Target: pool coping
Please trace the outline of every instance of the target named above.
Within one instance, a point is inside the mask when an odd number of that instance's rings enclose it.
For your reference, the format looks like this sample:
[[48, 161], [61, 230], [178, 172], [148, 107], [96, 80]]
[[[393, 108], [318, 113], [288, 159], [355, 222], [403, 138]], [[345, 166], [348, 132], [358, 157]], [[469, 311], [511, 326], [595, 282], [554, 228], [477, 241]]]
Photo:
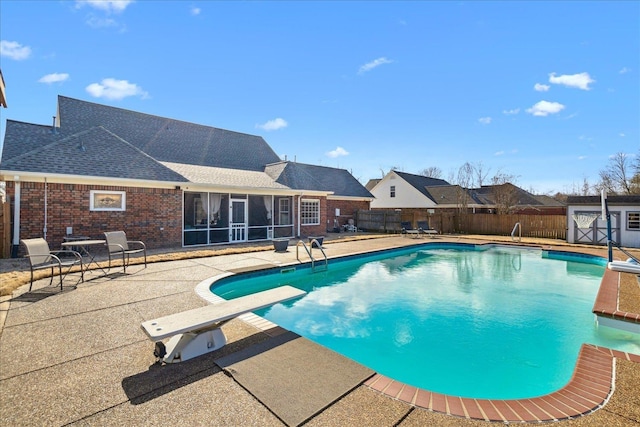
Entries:
[[603, 407], [614, 392], [615, 372], [615, 359], [619, 358], [640, 363], [640, 356], [589, 344], [582, 345], [572, 378], [562, 389], [543, 396], [523, 399], [486, 399], [466, 398], [438, 393], [407, 385], [377, 373], [363, 384], [368, 387], [392, 398], [426, 410], [469, 419], [499, 422], [544, 422], [565, 420], [587, 415]]
[[[582, 344], [572, 376], [566, 385], [557, 391], [541, 396], [519, 399], [489, 399], [467, 398], [439, 393], [412, 386], [377, 373], [364, 382], [363, 385], [388, 397], [425, 410], [468, 419], [507, 423], [514, 422], [551, 422], [573, 419], [590, 414], [604, 407], [614, 392], [615, 386], [615, 366], [617, 358], [640, 363], [640, 355], [629, 353], [589, 344]], [[640, 315], [618, 311], [619, 273], [606, 268], [592, 310], [600, 324], [604, 318], [610, 318], [620, 322], [632, 322], [640, 326]], [[196, 293], [202, 298], [214, 304], [225, 300], [209, 291], [213, 281], [236, 275], [234, 272], [221, 274], [204, 280], [196, 286]], [[269, 335], [277, 335], [283, 328], [253, 313], [249, 313], [238, 317]], [[470, 244], [476, 247], [500, 246], [547, 250], [539, 247], [493, 244]], [[270, 270], [286, 268], [287, 264], [262, 270], [259, 274], [263, 274]], [[552, 251], [575, 256], [581, 253], [570, 251]], [[373, 252], [365, 252], [345, 257], [350, 258], [371, 254]], [[452, 243], [457, 246], [464, 246], [469, 244]], [[588, 257], [601, 258], [593, 255], [583, 254]]]

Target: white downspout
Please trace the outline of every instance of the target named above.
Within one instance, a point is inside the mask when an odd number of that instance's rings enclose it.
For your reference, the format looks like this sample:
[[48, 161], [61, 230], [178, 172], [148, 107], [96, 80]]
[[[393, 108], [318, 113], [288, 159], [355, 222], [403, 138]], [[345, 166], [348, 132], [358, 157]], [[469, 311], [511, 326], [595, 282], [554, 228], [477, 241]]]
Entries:
[[20, 181], [15, 181], [14, 208], [14, 214], [13, 245], [17, 247], [20, 243], [20, 232], [19, 234], [20, 226]]
[[304, 193], [300, 193], [298, 198], [297, 209], [297, 237], [299, 238], [301, 235], [301, 199]]
[[47, 238], [47, 232], [48, 202], [48, 186], [46, 176], [44, 179], [44, 221], [43, 236], [46, 241]]

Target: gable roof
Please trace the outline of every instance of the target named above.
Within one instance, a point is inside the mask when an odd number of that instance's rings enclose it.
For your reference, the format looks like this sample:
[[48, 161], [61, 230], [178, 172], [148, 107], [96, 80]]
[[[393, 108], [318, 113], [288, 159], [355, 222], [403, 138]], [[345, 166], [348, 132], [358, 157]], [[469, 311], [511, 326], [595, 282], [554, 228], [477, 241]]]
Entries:
[[39, 125], [7, 120], [0, 172], [19, 171], [25, 173], [72, 175], [83, 177], [121, 178], [174, 183], [190, 183], [221, 187], [233, 187], [249, 189], [294, 190], [315, 191], [340, 197], [374, 199], [372, 195], [346, 170], [298, 163], [282, 162], [262, 137], [220, 129], [59, 96], [56, 125]]
[[420, 175], [416, 175], [395, 170], [397, 171], [392, 171], [396, 174], [427, 197], [436, 203], [439, 203], [433, 197], [427, 189], [427, 187], [433, 187], [443, 185], [451, 185], [447, 181], [437, 178], [433, 178]]
[[328, 167], [285, 161], [269, 165], [265, 168], [265, 172], [277, 182], [295, 190], [330, 191], [336, 196], [363, 198], [369, 198], [373, 199], [374, 197], [365, 187], [346, 170]]
[[159, 161], [244, 170], [263, 171], [267, 164], [281, 160], [262, 137], [215, 128], [94, 103], [79, 100], [58, 95], [58, 119], [61, 129], [67, 132], [78, 132], [93, 126], [102, 126]]
[[464, 198], [466, 205], [472, 205], [478, 203], [470, 195], [468, 191], [465, 191], [460, 185], [440, 185], [434, 186], [425, 187], [437, 205], [459, 205], [459, 198]]
[[7, 170], [70, 175], [148, 180], [186, 182], [185, 178], [157, 162], [147, 155], [112, 133], [102, 127], [97, 126], [43, 145], [50, 137], [42, 137], [37, 143], [35, 148], [2, 161], [2, 168]]

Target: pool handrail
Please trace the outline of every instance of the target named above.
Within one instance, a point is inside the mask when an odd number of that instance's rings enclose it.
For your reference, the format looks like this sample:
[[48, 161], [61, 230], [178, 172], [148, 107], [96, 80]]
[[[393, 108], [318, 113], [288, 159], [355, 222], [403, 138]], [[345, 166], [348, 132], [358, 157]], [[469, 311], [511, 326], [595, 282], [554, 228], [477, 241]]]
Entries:
[[518, 242], [522, 241], [521, 240], [521, 235], [522, 233], [521, 226], [520, 222], [516, 222], [512, 231], [511, 234], [512, 241], [515, 241], [515, 234], [517, 229], [519, 231], [518, 238]]
[[299, 240], [296, 245], [296, 257], [299, 262], [302, 262], [299, 257], [299, 249], [300, 245], [302, 245], [310, 258], [312, 267], [312, 271], [315, 272], [315, 265], [316, 259], [313, 257], [312, 252], [314, 246], [320, 250], [323, 255], [325, 263], [325, 270], [328, 269], [328, 260], [325, 252], [321, 245], [317, 239], [313, 238], [309, 243], [311, 248], [308, 248], [303, 240]]

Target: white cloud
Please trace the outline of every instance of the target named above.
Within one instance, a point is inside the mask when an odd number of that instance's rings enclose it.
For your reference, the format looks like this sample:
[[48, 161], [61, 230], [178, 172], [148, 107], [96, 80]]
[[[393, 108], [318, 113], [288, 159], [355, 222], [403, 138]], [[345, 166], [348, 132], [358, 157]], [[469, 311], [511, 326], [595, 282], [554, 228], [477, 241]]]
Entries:
[[359, 69], [358, 74], [362, 74], [371, 70], [384, 64], [388, 64], [393, 63], [393, 61], [388, 59], [385, 57], [380, 57], [366, 64], [361, 66]]
[[508, 115], [515, 115], [519, 113], [520, 109], [521, 108], [514, 108], [516, 109], [507, 110], [503, 110], [503, 114]]
[[620, 133], [619, 135], [620, 137], [624, 137], [627, 136], [623, 133]]
[[288, 124], [284, 119], [280, 118], [275, 118], [277, 119], [267, 121], [266, 123], [262, 124], [256, 125], [256, 127], [268, 131], [276, 130], [287, 127], [289, 125]]
[[334, 150], [330, 151], [326, 153], [327, 156], [332, 158], [336, 158], [340, 156], [345, 156], [349, 155], [349, 152], [348, 152], [343, 148], [339, 146]]
[[505, 154], [505, 152], [503, 151], [499, 151], [493, 154], [496, 156], [501, 156]]
[[38, 81], [38, 82], [43, 83], [50, 84], [58, 82], [62, 82], [66, 81], [69, 77], [69, 74], [65, 73], [52, 73], [41, 77]]
[[618, 72], [621, 74], [625, 74], [631, 71], [632, 70], [626, 67], [624, 67]]
[[191, 7], [190, 10], [191, 15], [193, 15], [195, 16], [200, 14], [201, 13], [201, 9], [197, 7]]
[[107, 78], [98, 83], [93, 83], [86, 87], [86, 91], [93, 96], [99, 98], [103, 98], [111, 100], [120, 100], [126, 97], [135, 96], [139, 96], [144, 99], [148, 97], [148, 93], [144, 91], [138, 86], [136, 84], [130, 83], [126, 80], [118, 80], [111, 78]]
[[555, 114], [563, 110], [566, 107], [560, 103], [545, 101], [544, 100], [537, 103], [530, 108], [525, 111], [535, 116], [547, 116], [550, 114]]
[[577, 88], [583, 90], [590, 90], [589, 84], [596, 82], [589, 75], [588, 73], [584, 72], [579, 74], [567, 75], [561, 75], [556, 77], [556, 73], [549, 73], [549, 83], [564, 85], [564, 86]]
[[541, 92], [545, 92], [549, 90], [551, 86], [538, 83], [537, 82], [534, 86], [534, 90]]
[[478, 119], [478, 121], [482, 124], [488, 125], [489, 124], [492, 122], [492, 118], [490, 117], [483, 117]]
[[583, 160], [587, 158], [587, 156], [581, 155], [583, 156], [578, 156], [578, 160]]
[[15, 60], [22, 60], [26, 59], [30, 56], [31, 52], [31, 48], [27, 46], [23, 46], [19, 43], [14, 41], [1, 40], [0, 43], [0, 56], [5, 56]]
[[121, 12], [125, 10], [127, 6], [134, 2], [132, 0], [76, 0], [76, 7], [82, 7], [85, 5], [110, 13], [113, 12], [117, 13]]
[[108, 18], [104, 18], [91, 15], [85, 20], [86, 24], [95, 29], [100, 28], [105, 28], [118, 26], [118, 23], [114, 19]]

